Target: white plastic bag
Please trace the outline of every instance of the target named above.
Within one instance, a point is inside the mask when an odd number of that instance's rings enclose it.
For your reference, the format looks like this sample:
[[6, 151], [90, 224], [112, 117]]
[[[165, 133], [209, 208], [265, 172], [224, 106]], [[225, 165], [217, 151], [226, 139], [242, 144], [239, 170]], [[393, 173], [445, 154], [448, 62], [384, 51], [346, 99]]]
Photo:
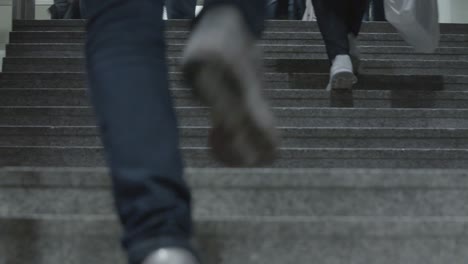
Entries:
[[419, 52], [429, 53], [433, 52], [439, 46], [440, 36], [440, 31], [438, 5], [438, 0], [385, 0], [385, 12], [387, 20], [399, 31], [403, 38]]
[[312, 4], [312, 0], [306, 0], [306, 8], [303, 16], [302, 21], [316, 21], [316, 17], [313, 5]]

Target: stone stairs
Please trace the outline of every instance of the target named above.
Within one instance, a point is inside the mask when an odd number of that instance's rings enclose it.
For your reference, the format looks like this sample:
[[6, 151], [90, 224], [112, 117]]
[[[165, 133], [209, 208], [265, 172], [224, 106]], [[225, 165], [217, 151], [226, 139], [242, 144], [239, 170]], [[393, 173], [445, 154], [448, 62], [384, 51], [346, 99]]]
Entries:
[[[265, 95], [270, 99], [283, 139], [279, 160], [269, 168], [247, 169], [225, 169], [210, 157], [206, 142], [210, 122], [208, 110], [193, 98], [179, 71], [178, 64], [188, 33], [188, 21], [168, 21], [167, 30], [171, 88], [179, 118], [182, 150], [188, 167], [186, 177], [194, 191], [196, 232], [196, 242], [207, 264], [281, 263], [354, 264], [368, 263], [385, 264], [423, 264], [466, 263], [468, 256], [468, 24], [442, 24], [441, 47], [433, 54], [418, 54], [406, 45], [392, 27], [385, 23], [365, 23], [361, 40], [363, 58], [360, 81], [352, 92], [326, 92], [328, 65], [323, 44], [315, 23], [292, 21], [269, 21], [262, 45], [265, 52], [266, 84]], [[114, 214], [109, 179], [93, 114], [88, 101], [83, 64], [84, 21], [15, 21], [0, 76], [0, 264], [126, 263], [118, 241], [120, 230]]]

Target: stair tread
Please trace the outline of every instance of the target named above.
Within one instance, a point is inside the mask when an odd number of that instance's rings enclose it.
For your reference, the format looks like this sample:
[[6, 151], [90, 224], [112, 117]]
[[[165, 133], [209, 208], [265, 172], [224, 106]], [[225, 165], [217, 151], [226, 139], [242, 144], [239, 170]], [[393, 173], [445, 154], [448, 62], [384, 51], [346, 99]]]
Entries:
[[[194, 188], [209, 187], [220, 188], [225, 187], [248, 188], [260, 187], [267, 188], [277, 187], [304, 188], [346, 188], [401, 188], [405, 187], [432, 188], [455, 188], [460, 189], [468, 188], [468, 169], [462, 169], [341, 169], [274, 169], [270, 168], [262, 169], [192, 168], [187, 168], [185, 172], [187, 180]], [[53, 168], [41, 167], [2, 167], [0, 171], [0, 187], [12, 186], [31, 187], [84, 187], [92, 188], [97, 187], [106, 188], [111, 185], [108, 168], [73, 168], [57, 167]]]
[[[318, 235], [325, 236], [335, 236], [339, 235], [347, 237], [358, 235], [362, 237], [370, 236], [375, 238], [380, 237], [403, 236], [423, 237], [428, 235], [441, 236], [453, 236], [464, 237], [468, 236], [465, 227], [468, 221], [468, 217], [462, 216], [436, 217], [362, 217], [358, 216], [338, 217], [316, 217], [312, 216], [304, 217], [297, 216], [265, 217], [246, 217], [232, 216], [230, 217], [201, 217], [195, 219], [199, 236], [207, 235], [226, 236], [233, 238], [240, 237], [246, 239], [251, 239], [260, 234], [265, 235], [269, 234], [270, 238], [279, 237], [313, 237]], [[120, 233], [120, 228], [115, 215], [63, 215], [59, 216], [27, 215], [17, 215], [19, 216], [0, 217], [3, 226], [8, 226], [9, 233], [24, 233], [20, 231], [26, 223], [35, 223], [37, 231], [43, 234], [67, 234], [74, 233], [84, 236], [88, 235], [96, 236], [105, 235], [115, 237]]]
[[[404, 137], [424, 138], [431, 137], [437, 137], [464, 138], [468, 137], [468, 128], [394, 128], [388, 127], [382, 128], [371, 127], [367, 128], [363, 127], [329, 127], [279, 127], [277, 128], [283, 136], [312, 137], [320, 136], [325, 138], [332, 137], [351, 137], [355, 136], [366, 137], [389, 137], [393, 138]], [[43, 133], [47, 135], [100, 135], [96, 126], [5, 126], [0, 125], [0, 135], [5, 136], [9, 135], [13, 136], [28, 135], [33, 135]], [[211, 128], [210, 126], [179, 126], [182, 136], [207, 136], [208, 132]]]

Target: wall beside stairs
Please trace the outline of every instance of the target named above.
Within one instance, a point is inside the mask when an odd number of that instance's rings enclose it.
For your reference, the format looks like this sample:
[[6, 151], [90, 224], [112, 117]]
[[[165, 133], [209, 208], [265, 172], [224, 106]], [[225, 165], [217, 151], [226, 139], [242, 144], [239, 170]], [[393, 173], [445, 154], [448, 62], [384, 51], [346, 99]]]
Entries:
[[439, 0], [440, 14], [440, 21], [443, 23], [468, 23], [468, 0]]

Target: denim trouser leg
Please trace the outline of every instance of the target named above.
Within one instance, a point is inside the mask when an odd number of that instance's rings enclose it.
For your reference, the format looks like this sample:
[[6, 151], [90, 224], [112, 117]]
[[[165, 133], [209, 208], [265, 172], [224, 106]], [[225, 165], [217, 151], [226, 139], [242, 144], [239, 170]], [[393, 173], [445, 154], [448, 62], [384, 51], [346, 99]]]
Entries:
[[[162, 247], [179, 247], [191, 249], [188, 240], [192, 235], [190, 192], [183, 179], [183, 164], [179, 147], [177, 124], [169, 89], [162, 16], [164, 0], [83, 0], [88, 18], [88, 36], [86, 48], [88, 78], [92, 97], [112, 177], [116, 208], [124, 230], [123, 244], [128, 253], [130, 264], [139, 264], [152, 251]], [[244, 0], [237, 4], [251, 20], [256, 9], [245, 9], [255, 7], [254, 0]], [[257, 25], [259, 20], [249, 21], [248, 25]], [[252, 31], [256, 32], [257, 28], [253, 26]]]
[[266, 19], [275, 19], [277, 15], [278, 1], [279, 0], [267, 0], [266, 5]]
[[198, 0], [166, 0], [166, 6], [167, 14], [169, 19], [191, 19], [195, 17], [195, 12], [197, 1]]
[[373, 21], [386, 21], [384, 6], [384, 0], [373, 0], [372, 3], [372, 9], [373, 17]]
[[166, 64], [162, 14], [163, 0], [85, 0], [89, 21], [86, 54], [91, 92], [113, 180], [116, 205], [124, 230], [123, 243], [129, 254], [130, 263], [137, 264], [152, 250], [160, 246], [172, 246], [187, 247], [186, 240], [192, 235], [189, 191], [182, 178], [183, 167], [179, 145], [176, 119], [168, 87], [168, 72]]
[[86, 19], [87, 17], [87, 13], [86, 4], [84, 0], [81, 0], [79, 1], [80, 5], [80, 14], [82, 19]]

